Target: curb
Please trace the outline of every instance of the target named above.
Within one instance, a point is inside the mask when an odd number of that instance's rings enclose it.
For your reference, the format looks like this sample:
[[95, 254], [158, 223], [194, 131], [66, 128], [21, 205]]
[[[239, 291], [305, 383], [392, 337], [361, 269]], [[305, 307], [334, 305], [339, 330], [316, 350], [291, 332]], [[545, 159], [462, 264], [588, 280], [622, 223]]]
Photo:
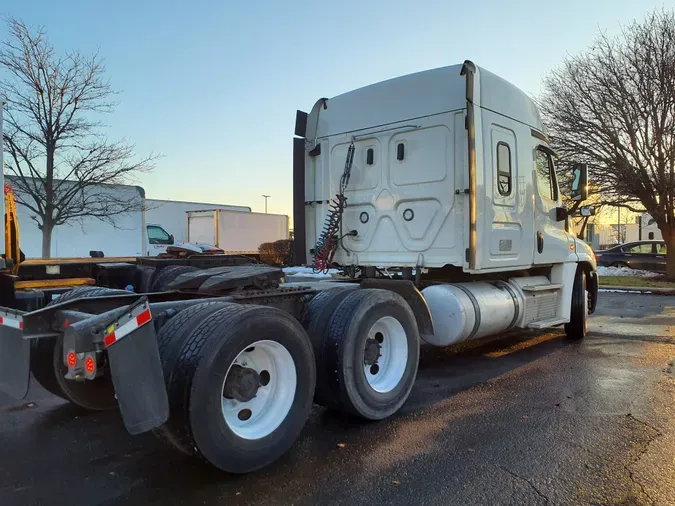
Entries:
[[624, 292], [646, 294], [671, 295], [675, 295], [675, 288], [646, 287], [630, 287], [626, 286], [602, 285], [598, 286], [600, 291], [604, 290], [608, 290], [620, 292]]

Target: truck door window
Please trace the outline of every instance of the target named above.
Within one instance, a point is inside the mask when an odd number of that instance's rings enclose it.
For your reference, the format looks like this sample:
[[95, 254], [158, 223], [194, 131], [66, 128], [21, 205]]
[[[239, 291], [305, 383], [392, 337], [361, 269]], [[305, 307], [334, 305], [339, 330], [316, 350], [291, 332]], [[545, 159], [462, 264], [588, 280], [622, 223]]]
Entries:
[[505, 196], [509, 196], [512, 191], [512, 180], [511, 157], [510, 147], [504, 142], [499, 142], [497, 145], [497, 166], [498, 188], [500, 195]]
[[542, 198], [557, 201], [558, 197], [558, 191], [553, 162], [551, 155], [540, 149], [536, 149], [536, 175], [538, 190]]
[[148, 226], [147, 229], [148, 239], [150, 244], [165, 244], [167, 245], [171, 244], [170, 236], [163, 228], [156, 226]]
[[657, 247], [657, 254], [662, 255], [666, 255], [667, 253], [667, 248], [665, 244], [666, 243], [659, 243]]

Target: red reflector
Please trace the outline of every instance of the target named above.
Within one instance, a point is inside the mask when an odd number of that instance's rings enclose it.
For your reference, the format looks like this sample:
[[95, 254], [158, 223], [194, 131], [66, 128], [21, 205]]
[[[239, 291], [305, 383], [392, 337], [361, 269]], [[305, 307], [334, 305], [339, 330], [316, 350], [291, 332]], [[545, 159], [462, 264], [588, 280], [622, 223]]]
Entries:
[[94, 373], [95, 369], [95, 363], [92, 357], [88, 357], [85, 362], [85, 367], [87, 372], [91, 374]]
[[67, 359], [69, 367], [73, 368], [76, 364], [76, 356], [74, 352], [69, 352], [67, 356]]
[[64, 323], [64, 328], [69, 328], [69, 324], [68, 320], [65, 320]]
[[116, 339], [115, 333], [114, 332], [112, 333], [107, 335], [104, 339], [104, 344], [107, 348], [108, 347], [115, 343]]
[[2, 318], [0, 315], [0, 324], [3, 324], [4, 322], [3, 316]]
[[22, 330], [24, 326], [23, 323], [23, 321], [19, 322], [19, 329], [21, 329]]
[[144, 311], [136, 317], [137, 324], [139, 327], [143, 325], [151, 320], [151, 313], [149, 309], [147, 309]]

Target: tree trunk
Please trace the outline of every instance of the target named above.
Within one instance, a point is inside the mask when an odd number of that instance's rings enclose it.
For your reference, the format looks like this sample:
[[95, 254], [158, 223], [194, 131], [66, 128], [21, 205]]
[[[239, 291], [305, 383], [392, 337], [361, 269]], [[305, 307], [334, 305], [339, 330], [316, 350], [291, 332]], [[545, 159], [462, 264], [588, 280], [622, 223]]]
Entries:
[[42, 228], [42, 258], [51, 258], [51, 244], [53, 228], [53, 224], [45, 222]]
[[666, 259], [666, 274], [667, 278], [671, 280], [675, 280], [675, 230], [671, 229], [667, 229], [665, 230], [661, 230], [667, 248]]

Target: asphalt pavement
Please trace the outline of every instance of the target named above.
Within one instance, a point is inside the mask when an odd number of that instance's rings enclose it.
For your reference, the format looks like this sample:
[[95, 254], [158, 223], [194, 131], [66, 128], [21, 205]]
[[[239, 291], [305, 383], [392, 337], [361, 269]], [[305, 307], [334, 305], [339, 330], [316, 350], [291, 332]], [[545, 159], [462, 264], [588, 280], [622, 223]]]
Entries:
[[569, 343], [560, 330], [543, 333], [521, 331], [448, 349], [423, 348], [417, 382], [404, 408], [389, 420], [370, 424], [316, 407], [300, 439], [282, 459], [264, 470], [245, 476], [225, 475], [207, 465], [174, 452], [150, 434], [133, 437], [127, 434], [117, 412], [87, 414], [33, 386], [26, 401], [16, 402], [0, 394], [0, 505], [103, 505], [360, 504], [440, 504], [495, 505], [558, 504], [667, 505], [675, 503], [675, 297], [602, 292], [598, 310], [591, 320], [591, 334], [581, 342]]

